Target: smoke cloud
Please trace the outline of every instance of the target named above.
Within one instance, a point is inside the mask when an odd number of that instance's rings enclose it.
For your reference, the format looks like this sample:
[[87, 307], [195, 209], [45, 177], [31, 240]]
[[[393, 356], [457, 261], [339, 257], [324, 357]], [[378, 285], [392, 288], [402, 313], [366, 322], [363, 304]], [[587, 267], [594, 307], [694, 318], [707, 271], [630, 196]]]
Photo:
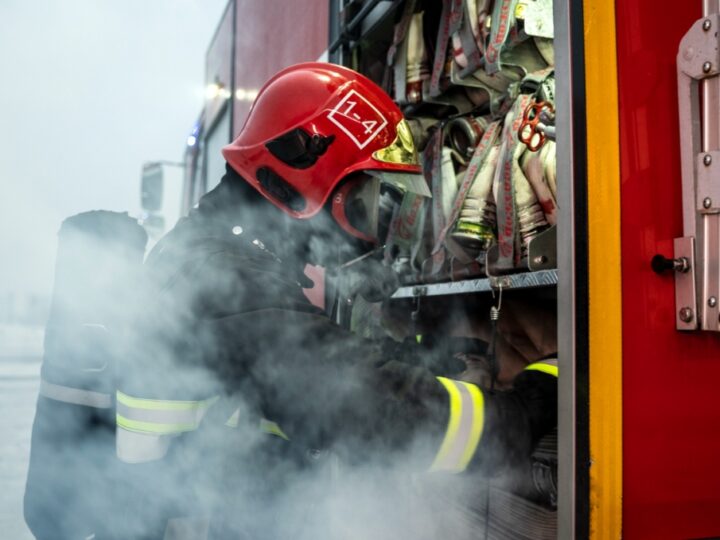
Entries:
[[180, 160], [185, 139], [202, 107], [206, 48], [226, 0], [132, 1], [119, 3], [70, 0], [64, 2], [7, 0], [0, 3], [0, 68], [4, 78], [0, 90], [0, 114], [4, 120], [0, 136], [0, 248], [4, 255], [0, 270], [0, 294], [50, 295], [57, 231], [63, 218], [95, 208], [138, 213], [140, 172], [143, 162], [161, 159]]
[[[311, 231], [284, 221], [267, 222], [267, 206], [246, 207], [241, 214], [225, 207], [218, 215], [222, 222], [206, 224], [237, 249], [237, 255], [222, 257], [207, 238], [190, 234], [180, 244], [158, 248], [157, 282], [148, 284], [125, 264], [107, 262], [104, 242], [72, 255], [72, 265], [79, 269], [69, 293], [55, 296], [66, 312], [56, 316], [46, 337], [43, 379], [57, 385], [75, 380], [83, 390], [113, 396], [116, 387], [131, 396], [171, 400], [213, 400], [196, 430], [163, 436], [164, 458], [137, 464], [122, 463], [116, 458], [114, 409], [69, 405], [40, 396], [32, 467], [26, 514], [39, 537], [57, 538], [66, 531], [100, 539], [165, 538], [167, 518], [195, 518], [197, 529], [186, 538], [200, 538], [205, 531], [213, 538], [475, 538], [484, 533], [489, 481], [499, 488], [514, 483], [505, 470], [449, 476], [426, 473], [442, 433], [421, 427], [439, 412], [389, 398], [388, 388], [367, 381], [367, 343], [321, 324], [315, 315], [291, 311], [304, 303], [298, 283], [306, 287], [299, 259], [336, 265], [351, 257], [338, 238], [321, 234], [322, 222]], [[8, 1], [0, 5], [0, 70], [14, 79], [0, 88], [0, 110], [6, 126], [0, 133], [0, 178], [5, 194], [0, 200], [0, 238], [6, 262], [0, 267], [0, 291], [34, 291], [50, 295], [58, 225], [65, 217], [94, 208], [135, 213], [141, 162], [177, 156], [200, 105], [191, 80], [201, 82], [204, 46], [224, 1], [207, 6], [207, 1], [103, 3], [75, 0], [60, 3]], [[259, 420], [280, 420], [279, 426], [290, 440], [262, 431]], [[193, 261], [180, 261], [182, 252], [201, 251]], [[407, 319], [397, 326], [396, 338], [412, 327]], [[77, 278], [84, 274], [103, 277], [100, 284]], [[374, 358], [387, 361], [379, 345]], [[186, 65], [198, 66], [188, 80]]]
[[[301, 291], [304, 259], [341, 262], [351, 255], [338, 239], [327, 235], [317, 242], [318, 223], [290, 222], [266, 202], [243, 200], [228, 181], [201, 203], [199, 211], [158, 244], [146, 264], [146, 275], [140, 278], [133, 269], [132, 255], [102, 240], [89, 242], [85, 252], [74, 249], [66, 259], [61, 243], [52, 322], [56, 338], [47, 340], [43, 376], [53, 377], [53, 369], [85, 376], [85, 388], [112, 394], [116, 387], [131, 397], [189, 401], [211, 400], [197, 427], [159, 437], [164, 450], [153, 458], [130, 464], [116, 460], [113, 411], [71, 407], [47, 441], [52, 450], [45, 461], [35, 459], [35, 485], [26, 504], [40, 504], [45, 510], [36, 525], [42, 528], [51, 515], [60, 516], [54, 527], [104, 538], [229, 538], [475, 538], [484, 533], [486, 517], [497, 510], [490, 506], [489, 490], [530, 491], [506, 466], [454, 475], [427, 472], [444, 432], [446, 412], [413, 400], [414, 386], [423, 386], [424, 368], [378, 377], [376, 368], [390, 360], [382, 343], [370, 343], [332, 325], [308, 309]], [[261, 420], [277, 422], [283, 436], [262, 430]], [[507, 456], [486, 455], [484, 462], [502, 464]], [[107, 332], [91, 332], [86, 323], [102, 324]], [[471, 322], [453, 321], [460, 327], [471, 327]], [[93, 226], [91, 236], [101, 235], [101, 228]]]

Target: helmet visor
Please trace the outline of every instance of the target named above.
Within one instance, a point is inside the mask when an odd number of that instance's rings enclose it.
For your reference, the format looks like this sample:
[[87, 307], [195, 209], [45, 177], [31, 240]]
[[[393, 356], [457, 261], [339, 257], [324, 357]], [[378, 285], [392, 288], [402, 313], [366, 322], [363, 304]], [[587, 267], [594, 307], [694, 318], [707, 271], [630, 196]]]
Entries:
[[431, 198], [432, 194], [423, 175], [419, 174], [402, 172], [374, 171], [367, 171], [367, 174], [378, 179], [383, 183], [394, 187], [402, 193], [412, 193], [426, 197]]
[[[431, 194], [423, 177], [419, 174], [373, 171], [367, 171], [348, 180], [347, 184], [340, 189], [341, 196], [334, 199], [333, 215], [343, 228], [358, 238], [380, 244], [385, 242], [393, 219], [407, 196], [413, 194], [430, 198]], [[335, 204], [342, 204], [342, 208], [335, 208]]]

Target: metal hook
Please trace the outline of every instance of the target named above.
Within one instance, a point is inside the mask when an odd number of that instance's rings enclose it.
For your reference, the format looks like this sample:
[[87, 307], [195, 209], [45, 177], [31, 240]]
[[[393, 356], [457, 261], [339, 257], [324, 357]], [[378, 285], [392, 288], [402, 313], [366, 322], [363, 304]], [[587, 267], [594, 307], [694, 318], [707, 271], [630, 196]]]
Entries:
[[[491, 379], [490, 391], [493, 391], [495, 386], [496, 380], [499, 373], [499, 368], [496, 353], [497, 322], [499, 319], [502, 302], [502, 285], [500, 284], [498, 288], [498, 302], [497, 306], [493, 305], [490, 310], [491, 334], [487, 352], [487, 357], [490, 363]], [[495, 294], [494, 289], [491, 289], [494, 300], [495, 298]]]
[[[498, 282], [498, 303], [496, 309], [498, 313], [500, 312], [502, 303], [502, 293], [503, 291], [502, 282]], [[495, 294], [494, 289], [490, 289], [492, 290], [493, 299], [495, 298]]]

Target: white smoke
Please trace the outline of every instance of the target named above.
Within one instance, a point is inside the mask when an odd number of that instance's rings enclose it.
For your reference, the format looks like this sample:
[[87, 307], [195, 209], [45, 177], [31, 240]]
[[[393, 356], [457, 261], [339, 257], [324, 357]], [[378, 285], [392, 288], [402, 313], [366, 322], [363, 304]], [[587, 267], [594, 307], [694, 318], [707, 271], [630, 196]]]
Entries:
[[143, 162], [161, 159], [179, 160], [186, 137], [203, 104], [205, 50], [226, 1], [181, 0], [106, 2], [83, 0], [25, 2], [20, 0], [0, 1], [0, 69], [4, 76], [0, 89], [0, 115], [4, 121], [0, 134], [0, 246], [4, 258], [0, 268], [0, 293], [50, 294], [56, 234], [62, 219], [79, 212], [97, 208], [138, 213], [140, 172]]
[[[88, 270], [101, 268], [102, 279], [122, 289], [105, 298], [77, 296], [82, 286], [82, 269], [62, 285], [74, 294], [64, 299], [70, 310], [109, 305], [115, 325], [107, 324], [116, 341], [124, 326], [129, 331], [117, 350], [104, 360], [71, 339], [67, 348], [74, 358], [95, 358], [98, 367], [112, 361], [120, 389], [133, 396], [155, 397], [167, 390], [173, 399], [201, 399], [219, 395], [198, 430], [172, 440], [166, 460], [126, 466], [115, 463], [108, 432], [93, 440], [54, 446], [55, 466], [43, 476], [49, 487], [79, 463], [84, 473], [76, 480], [78, 488], [59, 500], [51, 488], [46, 497], [65, 514], [66, 525], [83, 520], [86, 511], [116, 538], [162, 537], [167, 518], [209, 517], [217, 538], [394, 538], [407, 535], [424, 540], [446, 534], [458, 538], [472, 538], [483, 524], [481, 500], [464, 500], [468, 493], [481, 492], [486, 479], [474, 472], [454, 477], [426, 473], [444, 431], [444, 423], [427, 424], [422, 417], [433, 412], [400, 400], [392, 403], [390, 388], [380, 379], [373, 381], [367, 358], [358, 355], [360, 342], [338, 329], [323, 328], [332, 335], [314, 333], [316, 318], [270, 308], [279, 301], [291, 302], [282, 283], [291, 275], [286, 262], [281, 264], [227, 226], [228, 239], [239, 244], [237, 260], [210, 250], [193, 265], [169, 263], [171, 278], [158, 290], [151, 287], [149, 294], [125, 272], [111, 273], [120, 264], [104, 265], [98, 255], [104, 246], [94, 246], [86, 261], [76, 256], [69, 264]], [[289, 442], [258, 430], [260, 416], [275, 420], [274, 413], [290, 420], [280, 426], [291, 437]], [[239, 223], [264, 222], [263, 216], [239, 214]], [[239, 408], [238, 427], [227, 427], [224, 422]], [[413, 431], [406, 423], [416, 411], [419, 428]], [[266, 289], [258, 288], [253, 276], [268, 284]], [[285, 235], [288, 245], [300, 241]], [[203, 247], [193, 243], [185, 248], [199, 250]]]
[[159, 159], [179, 160], [187, 135], [202, 106], [206, 46], [227, 0], [176, 0], [113, 2], [82, 0], [25, 2], [21, 0], [0, 1], [0, 118], [0, 190], [0, 375], [7, 421], [0, 426], [0, 482], [4, 486], [0, 512], [0, 538], [29, 538], [21, 512], [30, 433], [35, 399], [31, 389], [37, 389], [42, 328], [47, 318], [53, 275], [58, 230], [63, 219], [78, 212], [100, 208], [138, 213], [140, 172], [143, 161]]
[[[450, 478], [425, 474], [441, 433], [420, 431], [411, 440], [371, 441], [394, 423], [391, 416], [352, 414], [372, 405], [383, 390], [362, 384], [361, 374], [345, 361], [351, 340], [339, 339], [319, 353], [304, 327], [274, 314], [233, 323], [233, 302], [247, 303], [268, 291], [245, 287], [232, 268], [202, 264], [167, 298], [138, 295], [131, 282], [128, 293], [107, 299], [121, 315], [150, 324], [160, 332], [146, 332], [142, 341], [127, 340], [125, 354], [113, 356], [118, 379], [140, 396], [153, 394], [160, 379], [166, 386], [220, 396], [198, 431], [185, 436], [193, 444], [173, 445], [172, 468], [160, 473], [161, 462], [116, 469], [103, 441], [86, 441], [79, 454], [76, 446], [55, 447], [58, 466], [45, 474], [47, 487], [69, 470], [63, 464], [82, 463], [93, 473], [75, 478], [77, 489], [61, 499], [49, 488], [45, 496], [67, 521], [82, 520], [88, 512], [113, 538], [163, 537], [164, 522], [158, 530], [144, 530], [145, 517], [212, 516], [219, 538], [470, 538], [479, 531], [470, 509], [480, 509], [485, 478], [472, 473]], [[199, 2], [145, 2], [103, 3], [75, 0], [59, 3], [10, 0], [0, 5], [0, 72], [13, 74], [13, 83], [0, 85], [0, 115], [6, 123], [0, 134], [0, 178], [5, 195], [0, 200], [0, 248], [9, 255], [0, 268], [0, 288], [51, 291], [57, 228], [64, 217], [94, 208], [136, 212], [140, 166], [144, 160], [177, 156], [199, 106], [190, 83], [177, 81], [170, 73], [182, 74], [182, 79], [201, 82], [204, 45], [220, 10]], [[200, 297], [225, 306], [212, 316], [227, 319], [226, 332], [241, 335], [248, 350], [221, 351], [215, 330], [194, 324], [182, 287], [195, 288], [200, 281], [209, 284]], [[258, 431], [258, 413], [289, 403], [289, 395], [303, 422], [283, 427], [291, 438], [290, 443]], [[240, 384], [250, 372], [256, 380], [274, 381], [266, 410], [260, 412], [248, 386]], [[273, 341], [291, 346], [262, 357], [251, 357], [253, 340]], [[311, 245], [314, 258], [331, 260], [326, 242]], [[223, 420], [238, 408], [244, 412], [237, 428], [226, 427]], [[296, 241], [288, 235], [285, 246], [270, 246], [279, 258]], [[77, 264], [92, 269], [98, 262], [91, 253]], [[310, 441], [287, 456], [286, 449], [296, 440]], [[115, 491], [130, 499], [107, 506]], [[108, 281], [122, 282], [128, 275], [108, 273]], [[93, 299], [77, 295], [74, 300], [78, 305]], [[96, 354], [97, 369], [109, 361]], [[186, 65], [198, 66], [195, 74], [187, 74]], [[138, 316], [144, 312], [153, 314], [149, 321]], [[198, 31], [198, 19], [210, 22]], [[242, 236], [237, 242], [250, 242], [253, 238]], [[254, 272], [269, 271], [260, 264]]]

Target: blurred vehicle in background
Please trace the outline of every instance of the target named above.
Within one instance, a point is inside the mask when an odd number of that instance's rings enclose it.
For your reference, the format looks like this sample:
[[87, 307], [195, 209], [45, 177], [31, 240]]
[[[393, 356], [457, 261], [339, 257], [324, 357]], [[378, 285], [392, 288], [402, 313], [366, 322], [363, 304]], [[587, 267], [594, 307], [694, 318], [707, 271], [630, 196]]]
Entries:
[[182, 190], [185, 164], [166, 161], [145, 162], [142, 169], [141, 192], [141, 204], [143, 211], [139, 220], [146, 230], [150, 239], [149, 248], [166, 232], [173, 227], [183, 213], [182, 202]]

